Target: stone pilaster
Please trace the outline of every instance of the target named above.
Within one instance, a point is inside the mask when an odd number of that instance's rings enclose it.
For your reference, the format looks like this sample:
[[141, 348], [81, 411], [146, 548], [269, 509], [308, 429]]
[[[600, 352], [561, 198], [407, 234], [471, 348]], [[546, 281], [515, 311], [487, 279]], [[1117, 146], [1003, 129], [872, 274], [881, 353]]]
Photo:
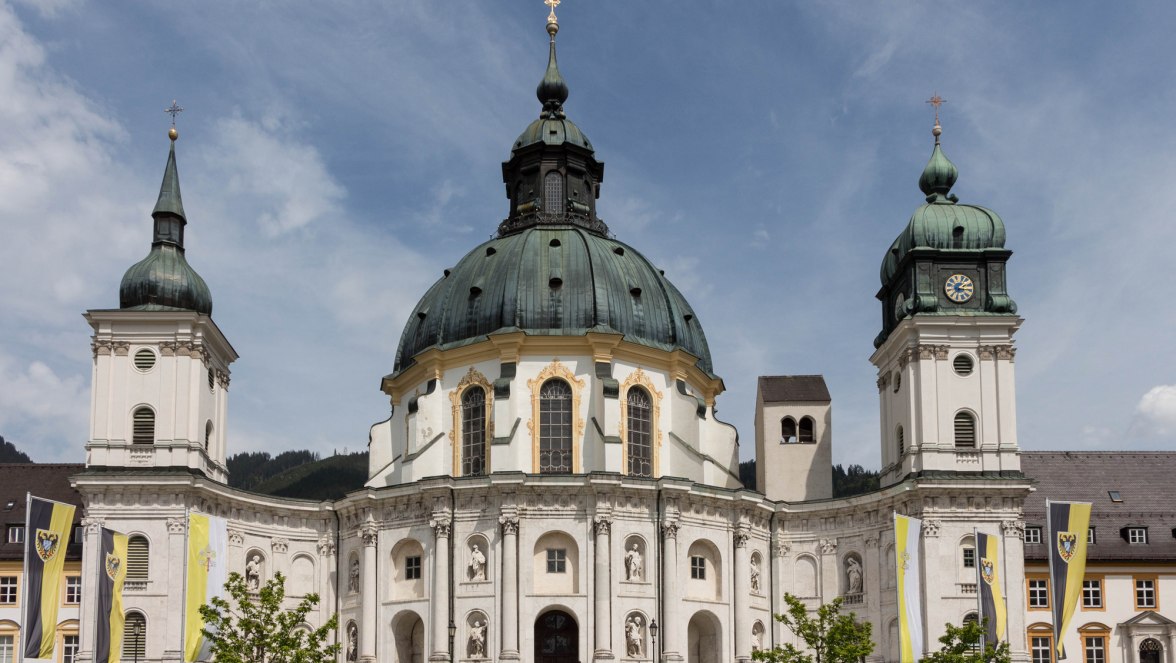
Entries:
[[[167, 577], [168, 604], [169, 608], [166, 620], [166, 647], [172, 647], [163, 651], [163, 661], [180, 661], [184, 658], [181, 646], [183, 639], [183, 606], [185, 599], [185, 583], [186, 537], [188, 526], [188, 519], [184, 516], [167, 519], [168, 538]], [[215, 560], [215, 563], [224, 564], [227, 560]], [[159, 560], [156, 556], [152, 561]]]
[[666, 519], [661, 525], [663, 558], [662, 562], [663, 576], [662, 580], [663, 604], [663, 621], [661, 628], [663, 636], [661, 644], [663, 651], [660, 660], [670, 662], [683, 660], [680, 650], [684, 644], [680, 614], [681, 597], [680, 592], [681, 579], [680, 574], [677, 536], [679, 525], [677, 520]]
[[360, 536], [363, 544], [362, 561], [362, 573], [360, 586], [361, 598], [360, 650], [359, 660], [365, 663], [373, 663], [376, 659], [376, 637], [378, 629], [376, 610], [378, 587], [377, 576], [378, 532], [375, 527], [369, 524], [360, 529]]
[[83, 531], [82, 582], [82, 593], [83, 599], [80, 606], [80, 621], [85, 626], [80, 629], [80, 645], [77, 657], [78, 663], [88, 663], [94, 659], [95, 631], [91, 626], [96, 623], [96, 601], [84, 597], [97, 597], [99, 558], [101, 551], [101, 530], [105, 523], [102, 519], [86, 517], [81, 520]]
[[438, 662], [449, 662], [450, 658], [448, 645], [450, 552], [451, 520], [448, 516], [436, 515], [429, 523], [435, 532], [434, 552], [433, 587], [430, 599], [432, 630], [432, 652], [428, 660]]
[[612, 650], [611, 633], [610, 548], [612, 520], [605, 516], [596, 516], [594, 523], [595, 542], [594, 567], [594, 595], [593, 599], [595, 619], [593, 627], [595, 639], [595, 651], [592, 659], [598, 661], [615, 659]]
[[502, 529], [502, 591], [502, 624], [500, 661], [516, 661], [521, 659], [518, 641], [518, 610], [519, 606], [518, 585], [518, 536], [519, 520], [514, 513], [504, 513], [499, 519]]
[[751, 660], [751, 622], [749, 608], [750, 583], [749, 579], [750, 561], [750, 553], [748, 548], [749, 534], [745, 527], [740, 527], [733, 535], [735, 550], [735, 556], [732, 593], [734, 608], [734, 627], [735, 659], [737, 663], [745, 663]]

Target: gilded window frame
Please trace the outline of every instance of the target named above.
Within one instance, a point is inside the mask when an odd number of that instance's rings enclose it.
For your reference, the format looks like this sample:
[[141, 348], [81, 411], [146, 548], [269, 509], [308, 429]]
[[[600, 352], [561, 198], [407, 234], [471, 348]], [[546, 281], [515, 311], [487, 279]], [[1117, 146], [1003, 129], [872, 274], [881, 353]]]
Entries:
[[538, 424], [540, 417], [540, 392], [543, 384], [551, 379], [561, 379], [568, 384], [572, 392], [572, 475], [581, 473], [580, 448], [585, 429], [585, 422], [581, 413], [582, 394], [585, 384], [584, 380], [576, 377], [574, 372], [556, 358], [537, 374], [535, 378], [527, 380], [532, 402], [532, 416], [527, 425], [532, 437], [532, 473], [540, 474], [539, 462], [540, 456], [540, 428]]
[[640, 386], [649, 394], [651, 402], [651, 445], [652, 449], [651, 466], [651, 478], [660, 478], [660, 449], [662, 442], [660, 423], [660, 407], [663, 394], [656, 389], [651, 379], [639, 366], [635, 371], [629, 374], [622, 383], [620, 389], [620, 407], [619, 436], [622, 442], [622, 473], [628, 476], [628, 458], [629, 442], [627, 437], [628, 397], [628, 392], [632, 387]]
[[465, 441], [461, 439], [462, 423], [462, 398], [465, 391], [471, 387], [477, 386], [483, 389], [485, 396], [486, 421], [485, 440], [486, 455], [485, 460], [485, 476], [490, 474], [491, 451], [493, 435], [493, 386], [486, 376], [471, 366], [453, 390], [449, 392], [453, 422], [449, 435], [452, 451], [452, 476], [457, 477], [464, 476], [461, 472], [462, 446]]

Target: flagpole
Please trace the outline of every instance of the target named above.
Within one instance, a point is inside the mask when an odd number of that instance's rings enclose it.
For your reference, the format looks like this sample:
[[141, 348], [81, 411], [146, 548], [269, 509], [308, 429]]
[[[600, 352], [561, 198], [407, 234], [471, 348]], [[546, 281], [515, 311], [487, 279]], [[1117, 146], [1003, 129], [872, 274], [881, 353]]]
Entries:
[[974, 553], [974, 566], [976, 573], [976, 587], [977, 609], [978, 622], [981, 627], [980, 642], [979, 640], [981, 657], [983, 657], [985, 649], [985, 642], [987, 629], [984, 623], [984, 614], [981, 583], [984, 582], [982, 575], [982, 563], [983, 558], [981, 555], [978, 529], [974, 527], [973, 531]]
[[24, 537], [22, 555], [22, 568], [20, 612], [20, 634], [25, 637], [20, 638], [19, 647], [13, 652], [20, 657], [15, 660], [24, 660], [24, 653], [27, 647], [26, 639], [30, 631], [28, 616], [29, 570], [28, 548], [30, 539], [29, 527], [31, 520], [31, 492], [26, 492], [26, 515], [24, 527]]
[[183, 588], [180, 599], [181, 614], [180, 618], [181, 628], [179, 648], [181, 655], [181, 663], [187, 663], [187, 594], [189, 590], [188, 585], [188, 565], [190, 554], [191, 521], [190, 516], [191, 508], [186, 506], [184, 512], [185, 535], [184, 539], [183, 554]]

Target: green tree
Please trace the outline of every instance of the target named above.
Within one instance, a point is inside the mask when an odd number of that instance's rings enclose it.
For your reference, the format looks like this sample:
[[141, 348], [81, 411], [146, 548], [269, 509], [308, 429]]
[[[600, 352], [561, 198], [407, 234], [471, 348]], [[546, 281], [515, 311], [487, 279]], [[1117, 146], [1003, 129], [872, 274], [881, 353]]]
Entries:
[[319, 604], [318, 594], [309, 594], [292, 609], [282, 609], [285, 592], [285, 577], [279, 572], [253, 595], [248, 591], [245, 579], [235, 571], [229, 575], [225, 588], [235, 606], [223, 598], [216, 597], [199, 609], [206, 625], [202, 631], [211, 644], [211, 652], [217, 663], [333, 663], [341, 647], [338, 643], [330, 644], [332, 633], [337, 629], [337, 614], [333, 616], [318, 629], [306, 630], [306, 616]]
[[787, 608], [786, 613], [775, 615], [775, 619], [789, 628], [805, 646], [803, 650], [791, 644], [785, 644], [770, 650], [754, 651], [753, 656], [754, 660], [776, 663], [859, 663], [874, 650], [871, 624], [858, 622], [853, 614], [841, 614], [842, 599], [838, 598], [818, 608], [815, 615], [810, 615], [802, 600], [790, 594], [785, 594], [784, 598]]
[[939, 651], [930, 653], [922, 659], [922, 663], [1010, 663], [1011, 659], [1008, 642], [1000, 642], [995, 645], [986, 642], [982, 652], [980, 644], [985, 632], [985, 626], [978, 621], [966, 621], [959, 627], [949, 623], [945, 625], [946, 633], [938, 639], [942, 646]]

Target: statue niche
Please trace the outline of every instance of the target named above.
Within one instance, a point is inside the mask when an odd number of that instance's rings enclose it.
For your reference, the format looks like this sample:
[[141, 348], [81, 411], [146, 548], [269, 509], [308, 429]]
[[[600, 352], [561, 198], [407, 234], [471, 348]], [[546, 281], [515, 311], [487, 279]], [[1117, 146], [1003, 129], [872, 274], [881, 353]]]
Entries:
[[645, 582], [645, 566], [644, 562], [645, 542], [640, 537], [632, 536], [626, 539], [624, 559], [625, 580], [629, 582]]

